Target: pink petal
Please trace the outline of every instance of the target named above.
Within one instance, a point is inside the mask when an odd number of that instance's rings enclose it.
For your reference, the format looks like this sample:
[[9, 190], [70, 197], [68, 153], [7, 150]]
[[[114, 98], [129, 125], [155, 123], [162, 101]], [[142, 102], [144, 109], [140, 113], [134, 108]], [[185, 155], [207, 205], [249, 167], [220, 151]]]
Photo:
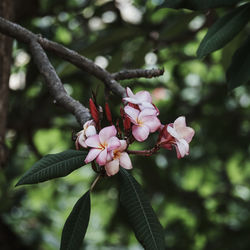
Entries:
[[96, 162], [101, 166], [106, 164], [107, 160], [107, 150], [105, 147], [105, 149], [101, 151], [101, 152], [96, 159]]
[[125, 152], [124, 152], [120, 154], [120, 164], [123, 168], [128, 169], [132, 169], [132, 165], [129, 155]]
[[96, 128], [92, 125], [88, 127], [85, 132], [86, 137], [88, 137], [92, 136], [96, 134]]
[[90, 147], [97, 148], [101, 147], [100, 146], [100, 140], [99, 135], [95, 135], [88, 137], [85, 141], [86, 145]]
[[143, 117], [141, 121], [142, 121], [143, 125], [148, 127], [151, 133], [152, 133], [158, 130], [161, 125], [160, 120], [155, 116], [145, 116], [147, 117]]
[[108, 143], [107, 147], [108, 152], [109, 151], [119, 148], [121, 144], [119, 139], [118, 138], [114, 136], [115, 137], [111, 137], [107, 142]]
[[109, 126], [102, 129], [99, 133], [100, 140], [101, 144], [103, 144], [107, 143], [108, 139], [116, 135], [117, 131], [115, 127], [116, 126], [111, 125], [113, 126]]
[[174, 145], [176, 149], [177, 157], [178, 159], [182, 158], [182, 157], [178, 148], [177, 145]]
[[105, 165], [105, 169], [108, 176], [111, 176], [116, 174], [119, 170], [119, 161], [118, 159], [114, 159], [114, 160], [109, 162]]
[[147, 116], [155, 116], [156, 114], [156, 110], [154, 109], [143, 109], [140, 113], [138, 117], [139, 121], [140, 120], [144, 117]]
[[128, 106], [125, 106], [124, 110], [125, 112], [129, 117], [132, 123], [137, 124], [137, 119], [140, 112], [140, 111], [131, 107], [127, 105]]
[[136, 126], [135, 124], [132, 128], [132, 133], [134, 137], [137, 141], [141, 142], [147, 139], [147, 138], [149, 134], [149, 128], [146, 126]]
[[120, 150], [118, 151], [123, 152], [127, 147], [127, 145], [126, 140], [120, 140], [120, 147], [116, 150]]
[[85, 157], [85, 162], [86, 164], [94, 160], [101, 152], [101, 150], [99, 149], [91, 149], [88, 154], [86, 158]]
[[135, 98], [137, 99], [141, 102], [147, 102], [151, 103], [152, 102], [152, 98], [149, 92], [147, 91], [140, 91], [135, 94]]

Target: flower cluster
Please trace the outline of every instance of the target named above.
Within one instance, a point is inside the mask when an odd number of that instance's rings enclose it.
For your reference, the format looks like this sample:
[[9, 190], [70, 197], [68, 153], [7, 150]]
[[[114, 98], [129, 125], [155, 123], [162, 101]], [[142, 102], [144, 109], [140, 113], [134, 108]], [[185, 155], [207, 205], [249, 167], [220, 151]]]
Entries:
[[[125, 108], [121, 108], [121, 115], [124, 129], [124, 133], [122, 133], [119, 127], [119, 121], [116, 126], [114, 126], [112, 120], [110, 109], [107, 103], [105, 105], [106, 116], [111, 126], [108, 126], [101, 129], [100, 119], [101, 115], [101, 112], [96, 103], [90, 98], [90, 109], [93, 120], [87, 121], [82, 128], [84, 129], [77, 133], [77, 138], [75, 143], [78, 150], [80, 147], [89, 148], [89, 152], [85, 160], [86, 164], [94, 161], [100, 166], [104, 168], [107, 175], [112, 176], [118, 172], [120, 166], [127, 169], [132, 169], [132, 164], [128, 153], [148, 156], [153, 154], [161, 148], [165, 148], [169, 150], [176, 149], [177, 157], [181, 158], [189, 154], [189, 145], [195, 132], [192, 128], [186, 126], [185, 116], [178, 117], [173, 123], [162, 125], [158, 118], [159, 112], [158, 108], [152, 103], [152, 98], [149, 92], [143, 91], [133, 94], [130, 88], [127, 88], [127, 97], [123, 98]], [[135, 140], [141, 142], [145, 141], [148, 137], [150, 133], [154, 133], [158, 130], [159, 134], [158, 139], [155, 145], [151, 150], [137, 151], [132, 151], [128, 150], [129, 145]]]

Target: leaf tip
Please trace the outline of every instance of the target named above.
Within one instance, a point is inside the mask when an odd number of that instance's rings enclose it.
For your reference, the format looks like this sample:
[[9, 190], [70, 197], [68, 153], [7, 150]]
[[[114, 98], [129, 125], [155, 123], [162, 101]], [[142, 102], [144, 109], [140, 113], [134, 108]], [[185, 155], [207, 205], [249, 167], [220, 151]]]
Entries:
[[15, 187], [17, 187], [23, 184], [21, 180], [19, 180], [15, 185]]

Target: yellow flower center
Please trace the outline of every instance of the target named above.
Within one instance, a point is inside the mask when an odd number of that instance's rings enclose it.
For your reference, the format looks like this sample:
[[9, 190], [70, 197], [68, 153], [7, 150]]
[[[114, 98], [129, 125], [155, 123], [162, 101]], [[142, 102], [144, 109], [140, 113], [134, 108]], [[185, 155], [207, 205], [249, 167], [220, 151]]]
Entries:
[[107, 147], [107, 143], [105, 141], [102, 145], [100, 142], [99, 147], [99, 148], [103, 150]]
[[121, 152], [117, 150], [114, 150], [113, 155], [114, 153], [113, 158], [114, 159], [120, 158], [120, 156]]

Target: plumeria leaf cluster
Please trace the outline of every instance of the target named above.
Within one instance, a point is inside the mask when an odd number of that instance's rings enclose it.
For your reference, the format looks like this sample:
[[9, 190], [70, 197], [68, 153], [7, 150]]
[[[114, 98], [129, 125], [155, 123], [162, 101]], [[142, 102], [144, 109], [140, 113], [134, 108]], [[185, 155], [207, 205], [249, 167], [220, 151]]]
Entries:
[[[93, 119], [88, 121], [83, 125], [83, 129], [76, 134], [75, 144], [76, 150], [69, 150], [56, 154], [51, 154], [44, 157], [30, 168], [19, 181], [16, 185], [33, 184], [68, 175], [73, 171], [81, 167], [90, 163], [93, 170], [97, 173], [97, 177], [89, 189], [76, 203], [65, 224], [62, 232], [61, 245], [61, 249], [80, 249], [87, 229], [90, 216], [91, 204], [91, 194], [97, 182], [102, 178], [109, 178], [116, 174], [119, 174], [120, 194], [120, 204], [126, 214], [138, 240], [145, 249], [154, 250], [165, 250], [164, 231], [147, 197], [142, 188], [130, 172], [133, 166], [130, 156], [131, 154], [149, 157], [162, 148], [168, 150], [176, 150], [177, 157], [181, 158], [189, 154], [189, 145], [195, 133], [191, 127], [186, 126], [186, 121], [184, 116], [180, 116], [172, 123], [162, 124], [158, 117], [160, 112], [158, 108], [152, 103], [152, 98], [149, 92], [145, 91], [140, 91], [134, 94], [130, 88], [127, 88], [127, 97], [123, 98], [123, 105], [120, 109], [120, 117], [115, 122], [107, 102], [103, 108], [97, 104], [95, 96], [89, 100], [90, 111]], [[140, 142], [146, 141], [151, 133], [157, 133], [158, 137], [152, 148], [143, 150], [130, 150], [130, 147], [135, 141]], [[105, 121], [108, 126], [102, 126]]]

